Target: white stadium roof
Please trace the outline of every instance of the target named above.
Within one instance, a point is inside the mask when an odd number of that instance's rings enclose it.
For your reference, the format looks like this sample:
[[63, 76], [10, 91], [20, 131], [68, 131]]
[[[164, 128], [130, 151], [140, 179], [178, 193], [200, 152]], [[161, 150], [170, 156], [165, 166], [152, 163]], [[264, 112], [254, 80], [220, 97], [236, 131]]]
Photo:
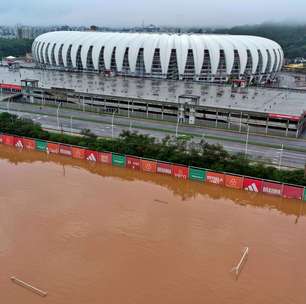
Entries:
[[[157, 59], [160, 66], [160, 77], [169, 78], [169, 73], [175, 69], [179, 78], [183, 78], [189, 73], [189, 77], [196, 80], [209, 76], [213, 81], [218, 75], [227, 78], [231, 76], [238, 67], [235, 75], [239, 78], [257, 79], [259, 81], [264, 77], [271, 80], [283, 65], [283, 51], [279, 44], [269, 39], [254, 36], [195, 34], [170, 34], [103, 32], [96, 32], [59, 31], [44, 34], [36, 38], [33, 44], [32, 50], [35, 61], [41, 64], [73, 69], [98, 70], [113, 70], [115, 65], [116, 73], [125, 73], [130, 75], [139, 76], [139, 68], [136, 64], [143, 66], [143, 75], [153, 75], [152, 66]], [[174, 67], [172, 58], [174, 49], [175, 60]]]

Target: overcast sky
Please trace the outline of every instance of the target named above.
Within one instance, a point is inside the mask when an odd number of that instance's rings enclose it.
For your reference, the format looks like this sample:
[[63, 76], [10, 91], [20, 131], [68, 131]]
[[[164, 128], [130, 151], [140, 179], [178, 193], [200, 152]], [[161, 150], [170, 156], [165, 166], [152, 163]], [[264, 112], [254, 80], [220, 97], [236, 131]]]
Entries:
[[0, 0], [0, 24], [5, 24], [14, 25], [18, 23], [22, 24], [39, 25], [61, 24], [78, 25], [87, 25], [128, 26], [141, 25], [143, 21], [146, 24], [192, 26], [228, 26], [244, 24], [256, 24], [268, 21], [287, 21], [306, 22], [306, 0], [12, 0], [8, 1]]

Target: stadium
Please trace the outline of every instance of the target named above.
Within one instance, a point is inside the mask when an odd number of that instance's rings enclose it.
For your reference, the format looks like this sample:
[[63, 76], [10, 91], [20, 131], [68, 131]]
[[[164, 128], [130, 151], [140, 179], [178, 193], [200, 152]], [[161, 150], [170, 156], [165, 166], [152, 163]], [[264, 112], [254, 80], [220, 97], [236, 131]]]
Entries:
[[50, 32], [37, 37], [33, 43], [32, 52], [35, 61], [40, 67], [61, 69], [71, 71], [97, 72], [106, 75], [116, 75], [177, 80], [190, 80], [208, 82], [222, 83], [234, 80], [244, 80], [248, 83], [262, 84], [275, 79], [283, 64], [283, 51], [279, 44], [269, 39], [254, 36], [195, 34], [173, 34], [93, 32], [61, 31], [59, 32]]

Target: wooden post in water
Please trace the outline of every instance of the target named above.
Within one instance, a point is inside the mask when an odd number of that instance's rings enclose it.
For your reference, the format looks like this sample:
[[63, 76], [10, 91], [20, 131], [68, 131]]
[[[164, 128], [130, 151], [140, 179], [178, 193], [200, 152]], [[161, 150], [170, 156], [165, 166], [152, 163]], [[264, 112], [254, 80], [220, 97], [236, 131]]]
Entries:
[[43, 297], [45, 297], [47, 296], [47, 292], [41, 290], [29, 284], [14, 277], [11, 277], [12, 282], [16, 283], [16, 284], [21, 286], [39, 295]]

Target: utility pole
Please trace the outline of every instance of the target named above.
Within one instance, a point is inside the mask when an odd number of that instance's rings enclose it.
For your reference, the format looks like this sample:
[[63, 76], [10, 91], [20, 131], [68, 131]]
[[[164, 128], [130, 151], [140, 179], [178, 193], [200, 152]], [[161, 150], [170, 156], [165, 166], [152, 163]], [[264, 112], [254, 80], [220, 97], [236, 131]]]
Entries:
[[180, 119], [178, 115], [176, 127], [176, 130], [175, 135], [177, 139], [178, 136], [178, 128]]
[[61, 105], [61, 102], [60, 102], [57, 108], [57, 120], [58, 130], [60, 130], [59, 117], [59, 109]]
[[282, 143], [280, 151], [279, 163], [279, 167], [278, 168], [280, 171], [281, 167], [282, 160], [283, 150], [284, 149], [283, 146], [284, 146]]
[[112, 139], [114, 136], [114, 120], [115, 114], [117, 110], [115, 110], [114, 112], [113, 110], [112, 119], [112, 124], [111, 122], [112, 130]]
[[248, 148], [249, 134], [249, 126], [248, 124], [247, 135], [245, 149], [245, 157], [247, 157]]

